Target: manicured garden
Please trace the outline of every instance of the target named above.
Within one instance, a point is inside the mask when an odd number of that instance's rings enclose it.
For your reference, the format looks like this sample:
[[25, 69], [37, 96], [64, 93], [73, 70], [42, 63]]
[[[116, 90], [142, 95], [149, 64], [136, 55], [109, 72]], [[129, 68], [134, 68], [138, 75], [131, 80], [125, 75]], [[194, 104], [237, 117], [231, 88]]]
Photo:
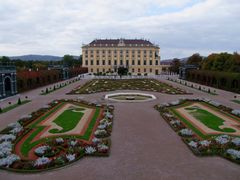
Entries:
[[109, 106], [89, 103], [77, 100], [56, 100], [45, 106], [37, 111], [32, 113], [29, 117], [24, 118], [15, 123], [10, 124], [5, 129], [0, 132], [0, 167], [3, 169], [19, 172], [37, 172], [61, 167], [78, 160], [84, 156], [90, 155], [95, 156], [108, 156], [110, 152], [110, 137], [112, 129], [113, 111], [113, 106]]
[[230, 108], [224, 106], [217, 102], [206, 99], [197, 98], [195, 99], [182, 99], [169, 103], [160, 104], [154, 107], [159, 111], [161, 115], [166, 121], [182, 138], [195, 155], [201, 156], [218, 155], [225, 158], [237, 163], [240, 163], [240, 135], [239, 131], [240, 119], [240, 114], [239, 110], [234, 110]]
[[186, 94], [186, 92], [178, 88], [173, 87], [167, 84], [154, 79], [116, 79], [118, 80], [112, 79], [96, 79], [86, 83], [85, 85], [78, 87], [71, 91], [69, 94], [89, 94], [93, 93], [110, 91], [121, 90], [133, 90], [150, 91], [163, 93], [172, 94]]

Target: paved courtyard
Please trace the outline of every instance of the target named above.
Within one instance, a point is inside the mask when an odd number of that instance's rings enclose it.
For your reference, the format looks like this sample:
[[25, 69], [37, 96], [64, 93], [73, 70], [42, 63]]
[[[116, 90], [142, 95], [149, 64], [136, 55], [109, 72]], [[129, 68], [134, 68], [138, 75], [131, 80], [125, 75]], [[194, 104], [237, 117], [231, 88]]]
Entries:
[[[141, 103], [128, 103], [110, 102], [115, 106], [113, 131], [111, 139], [112, 143], [110, 156], [102, 158], [98, 157], [87, 157], [61, 169], [34, 174], [19, 174], [6, 171], [0, 170], [0, 180], [28, 180], [32, 179], [37, 180], [43, 179], [48, 180], [82, 179], [86, 180], [91, 179], [168, 179], [229, 179], [239, 179], [240, 175], [240, 166], [220, 157], [196, 157], [182, 141], [181, 139], [160, 116], [159, 112], [154, 109], [153, 106], [160, 103], [173, 101], [180, 97], [205, 97], [219, 102], [234, 109], [240, 109], [240, 105], [232, 102], [231, 101], [235, 94], [217, 89], [218, 96], [215, 96], [196, 90], [162, 79], [158, 79], [193, 93], [192, 95], [170, 95], [158, 93], [150, 93], [157, 97], [157, 100]], [[100, 93], [85, 95], [64, 95], [79, 85], [84, 84], [87, 80], [82, 80], [44, 96], [39, 95], [42, 88], [27, 92], [20, 95], [23, 97], [27, 96], [33, 101], [8, 112], [0, 115], [0, 129], [2, 129], [12, 122], [16, 122], [20, 117], [38, 109], [55, 99], [70, 98], [81, 98], [85, 100], [93, 102], [106, 103], [103, 97], [106, 93]], [[8, 101], [17, 101], [18, 95], [1, 102], [1, 106], [6, 105]]]

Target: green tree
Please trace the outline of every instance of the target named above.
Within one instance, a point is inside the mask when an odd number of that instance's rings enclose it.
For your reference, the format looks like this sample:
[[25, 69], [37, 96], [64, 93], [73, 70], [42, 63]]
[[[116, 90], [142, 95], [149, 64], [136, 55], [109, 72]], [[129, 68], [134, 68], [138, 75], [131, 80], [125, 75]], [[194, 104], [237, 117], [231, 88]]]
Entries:
[[18, 105], [22, 104], [21, 100], [22, 99], [18, 98], [18, 102], [17, 103]]
[[117, 73], [118, 71], [118, 75], [122, 76], [123, 75], [127, 75], [128, 73], [128, 68], [123, 67], [119, 67]]
[[201, 57], [199, 53], [196, 53], [194, 54], [188, 58], [188, 59], [186, 63], [187, 64], [196, 65], [197, 66], [201, 66], [202, 60], [203, 62], [203, 58], [202, 55]]
[[174, 58], [169, 69], [171, 72], [178, 73], [179, 71], [179, 67], [181, 66], [181, 62], [180, 59]]

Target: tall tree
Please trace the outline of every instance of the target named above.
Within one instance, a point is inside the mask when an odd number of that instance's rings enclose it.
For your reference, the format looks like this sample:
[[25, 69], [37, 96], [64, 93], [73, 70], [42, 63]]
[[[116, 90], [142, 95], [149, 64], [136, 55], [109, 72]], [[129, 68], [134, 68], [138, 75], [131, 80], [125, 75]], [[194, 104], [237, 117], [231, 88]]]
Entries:
[[180, 59], [174, 58], [172, 61], [171, 65], [169, 69], [171, 72], [178, 73], [179, 71], [179, 67], [181, 66], [181, 62]]
[[201, 64], [203, 60], [202, 55], [201, 57], [199, 53], [196, 53], [194, 54], [188, 58], [187, 62], [185, 63], [198, 66], [201, 66]]

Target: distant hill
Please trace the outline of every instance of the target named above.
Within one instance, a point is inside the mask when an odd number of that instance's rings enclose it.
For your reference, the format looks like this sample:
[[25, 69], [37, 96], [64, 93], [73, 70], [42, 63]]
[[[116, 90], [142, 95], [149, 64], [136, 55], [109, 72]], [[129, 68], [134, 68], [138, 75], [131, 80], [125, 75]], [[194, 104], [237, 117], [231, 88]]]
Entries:
[[[25, 61], [31, 61], [29, 60], [38, 61], [58, 61], [62, 60], [63, 57], [58, 56], [46, 55], [24, 55], [20, 56], [16, 56], [8, 57], [12, 60], [19, 59]], [[78, 56], [72, 56], [76, 59], [77, 59], [80, 57]]]
[[[167, 59], [165, 60], [161, 60], [161, 64], [172, 64], [170, 63], [174, 60], [172, 59]], [[186, 58], [180, 58], [180, 61], [184, 63], [188, 60], [189, 57], [184, 57]]]

